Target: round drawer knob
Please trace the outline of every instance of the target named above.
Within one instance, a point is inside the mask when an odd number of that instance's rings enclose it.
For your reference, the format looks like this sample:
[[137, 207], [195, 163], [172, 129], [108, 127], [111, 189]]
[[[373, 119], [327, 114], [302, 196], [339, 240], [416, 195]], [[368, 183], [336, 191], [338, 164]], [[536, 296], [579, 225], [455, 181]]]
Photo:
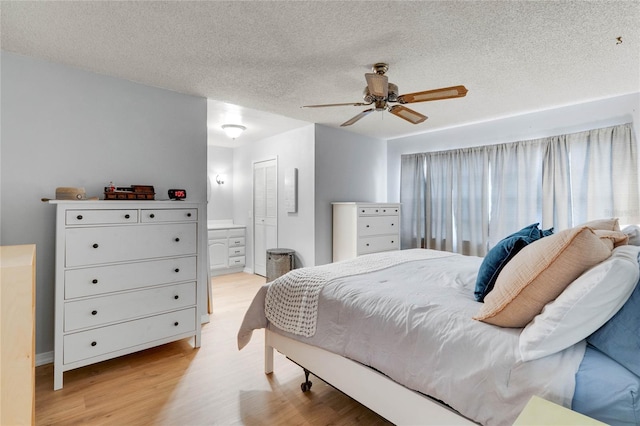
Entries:
[[366, 228], [369, 228], [370, 226], [371, 225], [366, 225]]
[[185, 216], [190, 217], [193, 215], [191, 213], [186, 213], [188, 214]]
[[83, 218], [83, 216], [82, 215], [78, 215], [77, 218], [77, 220], [82, 220]]
[[93, 284], [97, 284], [98, 283], [98, 279], [93, 279], [92, 282]]
[[154, 218], [156, 216], [154, 214], [150, 214], [149, 216], [150, 218]]
[[130, 215], [129, 214], [125, 214], [124, 218], [125, 216], [125, 219], [129, 219], [130, 217]]
[[176, 237], [175, 240], [177, 242], [181, 241], [180, 240], [180, 238]]
[[394, 226], [394, 223], [391, 223], [391, 226]]
[[175, 268], [174, 272], [175, 270], [175, 273], [177, 273], [181, 270], [179, 268]]
[[175, 295], [174, 298], [175, 299], [177, 299], [175, 300], [179, 299], [179, 295]]
[[97, 316], [97, 310], [94, 310], [90, 313], [95, 316], [96, 314]]
[[178, 326], [179, 324], [180, 323], [176, 321], [175, 323], [174, 321], [174, 326]]
[[391, 242], [392, 243], [394, 243], [393, 239]]
[[369, 244], [369, 243], [367, 243], [366, 245], [368, 248]]
[[96, 341], [92, 341], [91, 344], [91, 346], [96, 346], [97, 344], [97, 342]]
[[94, 248], [98, 248], [100, 246], [96, 243], [95, 243], [91, 246]]

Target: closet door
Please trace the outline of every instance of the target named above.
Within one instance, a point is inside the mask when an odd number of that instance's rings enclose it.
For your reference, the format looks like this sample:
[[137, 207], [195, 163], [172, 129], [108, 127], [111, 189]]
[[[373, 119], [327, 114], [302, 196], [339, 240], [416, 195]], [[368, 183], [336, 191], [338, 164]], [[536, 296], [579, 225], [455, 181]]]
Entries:
[[277, 160], [271, 160], [254, 163], [254, 257], [254, 272], [259, 275], [266, 276], [266, 249], [277, 248]]

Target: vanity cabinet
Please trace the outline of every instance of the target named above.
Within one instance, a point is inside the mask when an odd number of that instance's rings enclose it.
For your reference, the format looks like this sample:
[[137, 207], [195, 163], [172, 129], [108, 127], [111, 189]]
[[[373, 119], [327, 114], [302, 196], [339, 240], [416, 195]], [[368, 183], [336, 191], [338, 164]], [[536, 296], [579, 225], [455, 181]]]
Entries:
[[194, 347], [200, 347], [201, 325], [199, 302], [206, 298], [206, 251], [204, 207], [199, 203], [152, 201], [53, 201], [57, 206], [56, 245], [54, 382], [54, 390], [63, 387], [63, 372], [80, 367], [187, 337], [194, 337]]
[[333, 262], [353, 258], [365, 254], [395, 250], [400, 250], [400, 204], [340, 202], [332, 204], [333, 212]]
[[245, 226], [234, 225], [234, 226], [225, 227], [217, 226], [208, 230], [209, 242], [209, 250], [211, 275], [215, 276], [232, 273], [240, 272], [244, 269], [245, 263]]

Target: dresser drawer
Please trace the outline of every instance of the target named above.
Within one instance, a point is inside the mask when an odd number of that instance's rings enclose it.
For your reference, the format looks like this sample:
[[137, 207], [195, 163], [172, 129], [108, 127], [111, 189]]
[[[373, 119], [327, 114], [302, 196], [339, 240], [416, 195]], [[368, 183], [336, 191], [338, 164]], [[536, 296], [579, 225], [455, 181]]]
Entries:
[[63, 363], [67, 364], [94, 357], [99, 356], [145, 343], [168, 338], [172, 336], [195, 331], [196, 327], [196, 308], [190, 308], [182, 310], [163, 314], [76, 333], [65, 335], [63, 339], [64, 348]]
[[363, 217], [358, 220], [358, 231], [360, 236], [366, 236], [390, 234], [398, 234], [398, 220], [398, 216], [376, 216], [372, 217]]
[[241, 247], [230, 247], [228, 251], [228, 253], [229, 257], [240, 256], [244, 256], [245, 254], [245, 247], [243, 246], [239, 246]]
[[195, 305], [196, 297], [196, 287], [195, 282], [158, 287], [131, 292], [119, 293], [105, 296], [79, 300], [65, 303], [64, 330], [68, 332], [84, 328], [93, 327], [159, 313], [170, 310], [180, 309]]
[[226, 239], [228, 235], [228, 231], [226, 229], [222, 230], [208, 230], [208, 238], [209, 240], [218, 239]]
[[138, 221], [138, 210], [132, 209], [116, 209], [112, 210], [67, 210], [65, 216], [65, 225], [85, 225], [108, 224], [137, 223]]
[[358, 255], [362, 254], [378, 252], [385, 251], [397, 250], [400, 248], [399, 239], [397, 235], [390, 236], [386, 236], [368, 237], [358, 239], [357, 245], [358, 249]]
[[196, 280], [196, 256], [139, 262], [79, 269], [65, 270], [65, 300], [81, 297], [105, 294], [125, 290], [133, 290], [154, 285], [168, 284], [183, 281], [191, 281]]
[[228, 262], [228, 266], [230, 267], [243, 266], [245, 265], [245, 256], [240, 256], [236, 257], [230, 257]]
[[245, 246], [245, 238], [243, 237], [230, 237], [229, 240], [228, 245], [229, 243], [229, 247], [236, 247]]
[[244, 237], [245, 235], [245, 228], [233, 228], [228, 230], [228, 234], [230, 238], [239, 237]]
[[379, 215], [381, 210], [380, 207], [358, 207], [358, 215], [361, 216]]
[[400, 212], [400, 208], [398, 207], [392, 207], [384, 206], [379, 209], [381, 215], [398, 215], [399, 217]]
[[87, 265], [96, 265], [104, 263], [196, 254], [196, 223], [187, 223], [185, 224], [153, 224], [142, 226], [118, 226], [87, 228], [74, 228], [66, 230], [65, 262], [67, 267], [71, 267]]
[[146, 223], [169, 222], [188, 222], [197, 220], [197, 209], [143, 209], [141, 212], [141, 222]]

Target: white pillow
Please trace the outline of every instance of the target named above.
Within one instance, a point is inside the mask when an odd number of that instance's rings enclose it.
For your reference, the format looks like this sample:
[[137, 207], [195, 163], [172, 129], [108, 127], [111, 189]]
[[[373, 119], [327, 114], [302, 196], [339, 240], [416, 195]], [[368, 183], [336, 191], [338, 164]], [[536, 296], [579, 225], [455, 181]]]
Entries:
[[519, 347], [523, 361], [529, 361], [556, 353], [582, 340], [594, 332], [610, 319], [624, 304], [630, 296], [638, 282], [640, 275], [638, 260], [639, 246], [625, 245], [614, 249], [611, 257], [586, 271], [566, 288], [555, 300], [547, 304], [541, 312], [520, 332]]
[[636, 225], [629, 225], [622, 230], [622, 232], [628, 236], [629, 240], [628, 239], [628, 244], [633, 245], [640, 246], [640, 227]]

